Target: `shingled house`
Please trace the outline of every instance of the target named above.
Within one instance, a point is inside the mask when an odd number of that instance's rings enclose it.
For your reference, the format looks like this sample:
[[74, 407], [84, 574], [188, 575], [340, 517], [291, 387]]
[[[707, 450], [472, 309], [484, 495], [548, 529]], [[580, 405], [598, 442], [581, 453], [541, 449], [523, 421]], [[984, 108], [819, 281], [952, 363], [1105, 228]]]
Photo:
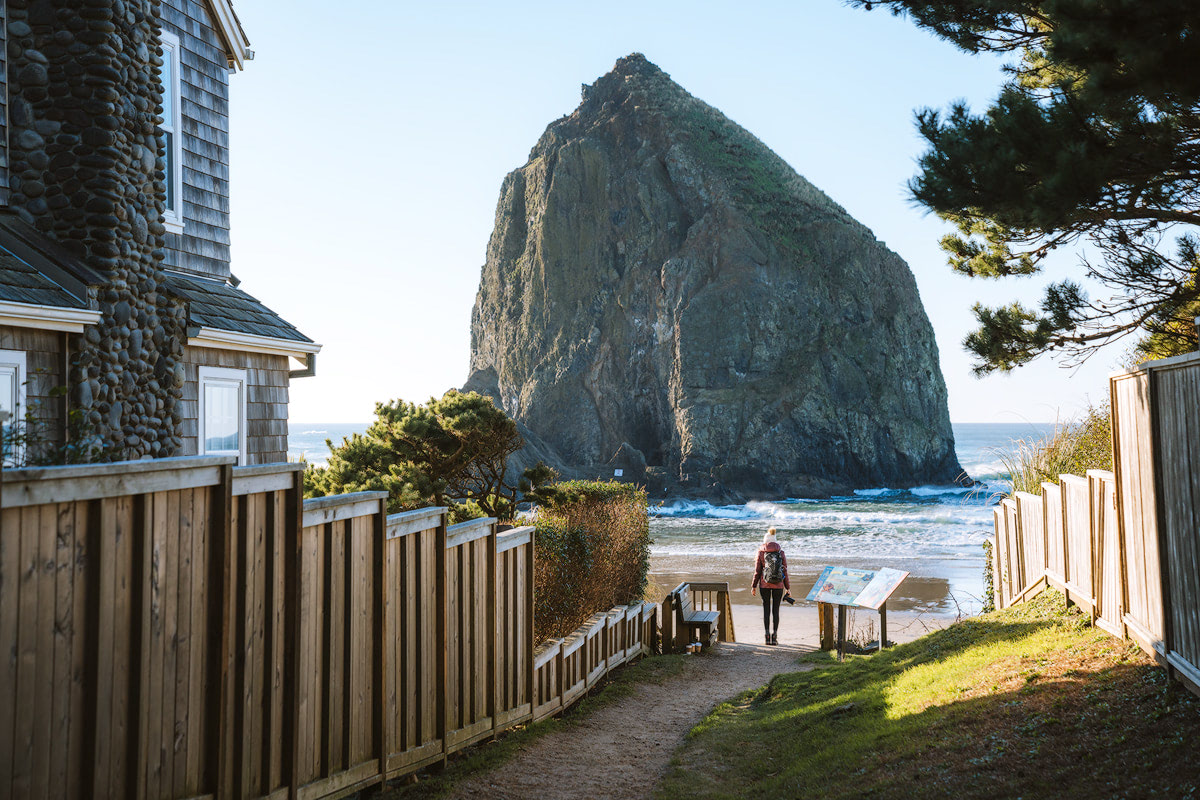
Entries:
[[38, 0], [2, 0], [0, 91], [0, 408], [32, 413], [52, 440], [68, 437], [67, 409], [77, 409], [84, 436], [103, 445], [102, 459], [117, 459], [210, 453], [236, 454], [243, 465], [286, 460], [289, 379], [312, 374], [319, 346], [240, 287], [230, 268], [228, 179], [228, 77], [253, 57], [245, 35], [228, 0], [89, 0], [68, 4]]

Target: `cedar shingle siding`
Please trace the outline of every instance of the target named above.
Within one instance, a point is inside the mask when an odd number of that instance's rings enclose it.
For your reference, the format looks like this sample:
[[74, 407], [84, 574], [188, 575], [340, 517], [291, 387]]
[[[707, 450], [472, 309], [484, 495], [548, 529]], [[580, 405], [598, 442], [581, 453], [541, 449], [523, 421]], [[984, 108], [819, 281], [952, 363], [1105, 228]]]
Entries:
[[22, 418], [30, 410], [40, 422], [40, 434], [53, 441], [61, 441], [64, 410], [64, 401], [62, 397], [51, 397], [51, 389], [64, 384], [62, 351], [64, 335], [58, 332], [0, 325], [0, 350], [12, 350], [25, 352], [27, 374], [25, 382], [26, 406], [18, 412]]
[[183, 176], [183, 210], [184, 230], [182, 234], [167, 233], [164, 267], [221, 277], [230, 276], [228, 118], [229, 74], [227, 56], [204, 4], [185, 0], [163, 0], [162, 26], [180, 37]]
[[186, 376], [181, 405], [182, 420], [183, 455], [198, 454], [199, 414], [199, 366], [247, 369], [247, 463], [252, 465], [287, 461], [287, 419], [289, 362], [287, 357], [185, 346], [184, 357]]

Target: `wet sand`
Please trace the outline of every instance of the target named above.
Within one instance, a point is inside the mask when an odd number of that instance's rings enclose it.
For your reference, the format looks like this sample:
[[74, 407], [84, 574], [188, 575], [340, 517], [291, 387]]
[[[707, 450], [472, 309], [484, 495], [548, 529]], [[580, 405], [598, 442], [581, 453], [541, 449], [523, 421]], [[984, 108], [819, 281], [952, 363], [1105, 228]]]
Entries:
[[[898, 588], [887, 604], [888, 639], [897, 643], [910, 641], [930, 631], [946, 627], [961, 616], [949, 596], [949, 582], [944, 579], [910, 576]], [[761, 599], [750, 594], [751, 570], [737, 574], [682, 574], [658, 569], [652, 557], [650, 579], [664, 594], [683, 582], [728, 582], [730, 589], [736, 642], [762, 643], [764, 632]], [[820, 570], [805, 566], [791, 570], [792, 595], [796, 600], [794, 607], [782, 602], [780, 612], [779, 642], [813, 648], [818, 647], [819, 636], [816, 604], [807, 602], [804, 597], [817, 579]], [[851, 609], [848, 614], [848, 639], [878, 640], [879, 613], [866, 609]]]

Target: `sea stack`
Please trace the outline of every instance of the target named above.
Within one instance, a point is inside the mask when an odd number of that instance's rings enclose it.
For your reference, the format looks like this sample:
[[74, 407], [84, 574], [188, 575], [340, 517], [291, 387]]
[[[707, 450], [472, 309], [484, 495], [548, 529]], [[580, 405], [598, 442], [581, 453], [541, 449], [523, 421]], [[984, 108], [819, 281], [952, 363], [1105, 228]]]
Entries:
[[649, 482], [653, 490], [715, 498], [825, 496], [858, 488], [950, 483], [960, 477], [935, 339], [910, 268], [867, 229], [747, 131], [690, 94], [640, 54], [632, 54], [584, 91], [576, 111], [550, 124], [523, 165], [504, 179], [473, 314], [469, 388], [488, 393], [522, 426], [538, 455], [569, 474], [624, 477]]

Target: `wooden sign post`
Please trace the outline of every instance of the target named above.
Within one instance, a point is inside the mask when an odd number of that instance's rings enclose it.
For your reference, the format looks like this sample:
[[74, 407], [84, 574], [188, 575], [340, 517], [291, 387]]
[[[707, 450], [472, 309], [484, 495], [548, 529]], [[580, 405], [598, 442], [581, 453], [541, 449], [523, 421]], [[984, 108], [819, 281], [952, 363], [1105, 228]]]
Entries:
[[826, 649], [826, 634], [824, 609], [836, 604], [838, 610], [837, 637], [837, 649], [839, 661], [843, 660], [847, 635], [846, 624], [848, 606], [878, 610], [880, 614], [880, 628], [879, 651], [887, 646], [886, 601], [904, 579], [908, 576], [908, 572], [887, 568], [874, 571], [842, 567], [826, 566], [805, 599], [818, 603], [822, 649]]

